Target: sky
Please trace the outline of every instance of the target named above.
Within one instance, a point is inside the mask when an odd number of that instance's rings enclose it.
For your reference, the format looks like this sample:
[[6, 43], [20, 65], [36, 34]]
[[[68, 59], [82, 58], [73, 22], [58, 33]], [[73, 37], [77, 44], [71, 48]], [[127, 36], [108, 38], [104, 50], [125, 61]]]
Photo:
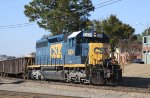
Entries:
[[[24, 5], [25, 5], [32, 1], [33, 0], [2, 0], [0, 4], [0, 54], [5, 54], [11, 56], [18, 56], [16, 57], [22, 56], [26, 54], [28, 54], [32, 52], [35, 52], [35, 45], [37, 40], [41, 38], [44, 34], [49, 34], [50, 32], [38, 27], [39, 26], [35, 23], [30, 24], [32, 25], [22, 26], [24, 27], [11, 28], [3, 27], [5, 26], [9, 26], [13, 25], [29, 23], [29, 19], [24, 15]], [[88, 18], [93, 19], [95, 19], [102, 20], [107, 18], [112, 14], [117, 16], [122, 22], [130, 25], [134, 28], [136, 29], [135, 34], [139, 34], [145, 30], [143, 29], [146, 29], [150, 23], [150, 14], [149, 10], [150, 8], [149, 3], [150, 5], [150, 0], [122, 0], [121, 2], [115, 3], [111, 5], [106, 6], [96, 9], [94, 10], [96, 11], [89, 13], [92, 15]], [[110, 0], [92, 0], [94, 6]], [[117, 0], [113, 0], [115, 1]]]

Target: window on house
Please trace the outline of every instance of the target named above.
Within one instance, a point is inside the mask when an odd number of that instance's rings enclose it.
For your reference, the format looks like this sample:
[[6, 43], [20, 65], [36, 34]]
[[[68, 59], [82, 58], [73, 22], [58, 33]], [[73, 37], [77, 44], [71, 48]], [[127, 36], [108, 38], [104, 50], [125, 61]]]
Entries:
[[144, 43], [148, 42], [147, 41], [147, 37], [144, 37]]
[[143, 51], [143, 53], [146, 53], [146, 51]]

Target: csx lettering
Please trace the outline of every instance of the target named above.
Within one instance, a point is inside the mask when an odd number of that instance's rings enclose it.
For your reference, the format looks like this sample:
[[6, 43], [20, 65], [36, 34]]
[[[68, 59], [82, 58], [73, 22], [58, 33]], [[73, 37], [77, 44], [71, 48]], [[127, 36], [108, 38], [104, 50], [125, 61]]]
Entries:
[[62, 48], [62, 44], [61, 43], [59, 44], [54, 44], [50, 46], [50, 57], [53, 58], [62, 58], [61, 50]]
[[94, 53], [99, 54], [103, 54], [104, 53], [106, 49], [104, 48], [103, 48], [98, 47], [94, 48]]

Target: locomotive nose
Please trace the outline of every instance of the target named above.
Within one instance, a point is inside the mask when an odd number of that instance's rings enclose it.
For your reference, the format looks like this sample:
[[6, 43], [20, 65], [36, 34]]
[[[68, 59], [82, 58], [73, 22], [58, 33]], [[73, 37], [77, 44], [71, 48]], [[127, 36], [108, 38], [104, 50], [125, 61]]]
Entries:
[[93, 64], [93, 65], [98, 64], [102, 63], [101, 62], [109, 57], [109, 45], [102, 43], [89, 43], [89, 64]]

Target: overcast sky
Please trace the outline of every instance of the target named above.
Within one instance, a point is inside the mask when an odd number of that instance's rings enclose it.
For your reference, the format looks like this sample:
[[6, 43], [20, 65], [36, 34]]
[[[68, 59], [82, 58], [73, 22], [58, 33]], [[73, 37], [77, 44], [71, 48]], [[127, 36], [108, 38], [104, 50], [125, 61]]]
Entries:
[[[0, 4], [0, 54], [4, 54], [14, 56], [21, 56], [25, 54], [31, 53], [31, 52], [35, 51], [35, 44], [36, 40], [40, 39], [44, 34], [48, 34], [50, 33], [38, 27], [35, 23], [31, 25], [23, 26], [25, 27], [20, 27], [19, 23], [20, 24], [28, 23], [29, 22], [27, 17], [25, 16], [23, 12], [24, 10], [24, 5], [29, 3], [32, 0], [2, 0]], [[136, 29], [135, 33], [140, 33], [148, 26], [146, 25], [150, 23], [150, 10], [149, 12], [150, 6], [150, 0], [123, 0], [119, 2], [111, 5], [110, 5], [96, 9], [95, 10], [94, 12], [91, 12], [91, 16], [90, 19], [101, 19], [99, 20], [105, 19], [111, 15], [112, 14], [116, 15], [119, 19], [125, 23], [129, 24]], [[92, 0], [93, 4], [96, 5], [100, 4], [106, 1], [111, 1], [109, 0]], [[11, 25], [15, 25], [18, 24], [18, 27], [16, 28], [6, 28]], [[116, 1], [118, 0], [113, 0]], [[100, 6], [95, 6], [98, 7]], [[137, 24], [138, 22], [138, 26]]]

